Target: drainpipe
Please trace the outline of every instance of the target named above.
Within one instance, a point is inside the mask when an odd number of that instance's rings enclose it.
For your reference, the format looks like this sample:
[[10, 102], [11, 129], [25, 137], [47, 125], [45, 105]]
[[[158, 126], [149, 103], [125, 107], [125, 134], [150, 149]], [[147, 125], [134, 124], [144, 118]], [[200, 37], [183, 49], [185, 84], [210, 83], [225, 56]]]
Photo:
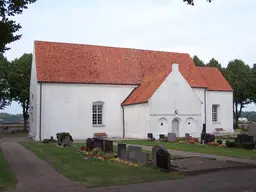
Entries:
[[40, 110], [39, 125], [39, 139], [41, 142], [41, 134], [42, 120], [41, 121], [42, 117], [42, 83], [40, 83]]
[[[206, 108], [206, 90], [205, 88], [204, 95], [204, 108], [205, 114], [204, 112], [205, 116], [205, 128], [206, 126], [206, 116], [207, 118], [206, 111], [207, 111]], [[206, 131], [206, 130], [205, 129], [205, 131]]]
[[123, 123], [123, 138], [125, 138], [125, 128], [124, 115], [124, 107], [122, 105], [122, 109]]

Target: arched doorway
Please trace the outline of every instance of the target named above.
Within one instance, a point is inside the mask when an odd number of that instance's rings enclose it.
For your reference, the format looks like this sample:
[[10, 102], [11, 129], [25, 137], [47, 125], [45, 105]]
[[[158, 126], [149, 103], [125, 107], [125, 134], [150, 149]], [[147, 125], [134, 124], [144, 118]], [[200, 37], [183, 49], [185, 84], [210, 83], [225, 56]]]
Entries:
[[179, 138], [179, 120], [175, 118], [174, 120], [173, 118], [172, 125], [172, 133], [175, 133], [177, 138], [178, 136]]

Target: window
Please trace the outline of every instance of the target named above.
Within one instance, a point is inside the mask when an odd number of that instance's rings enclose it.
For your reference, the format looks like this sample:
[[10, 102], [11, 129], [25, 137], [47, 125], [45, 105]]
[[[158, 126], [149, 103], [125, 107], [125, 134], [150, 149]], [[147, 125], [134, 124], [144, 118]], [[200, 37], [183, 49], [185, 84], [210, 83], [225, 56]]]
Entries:
[[218, 110], [219, 106], [217, 105], [212, 105], [212, 122], [218, 122], [219, 121], [218, 116]]
[[95, 126], [99, 126], [103, 125], [103, 104], [105, 104], [101, 101], [96, 101], [98, 102], [94, 102], [92, 106], [92, 124]]

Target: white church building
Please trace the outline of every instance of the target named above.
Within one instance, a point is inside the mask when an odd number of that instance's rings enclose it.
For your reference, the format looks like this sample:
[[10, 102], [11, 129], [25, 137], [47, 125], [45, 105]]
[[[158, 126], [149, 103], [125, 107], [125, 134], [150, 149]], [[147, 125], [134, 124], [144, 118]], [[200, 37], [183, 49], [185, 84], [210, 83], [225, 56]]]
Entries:
[[194, 137], [200, 137], [204, 123], [207, 133], [213, 133], [216, 128], [221, 128], [228, 132], [233, 132], [233, 90], [217, 68], [201, 67], [196, 67], [189, 54], [147, 50], [66, 43], [35, 41], [34, 46], [30, 90], [30, 102], [29, 135], [36, 140], [49, 139], [52, 135], [55, 139], [57, 132], [69, 132], [75, 140], [85, 139], [91, 137], [96, 133], [106, 133], [109, 138], [115, 137], [120, 138], [147, 138], [147, 133], [153, 133], [154, 138], [158, 138], [160, 134], [176, 133], [177, 137], [183, 137], [187, 133]]

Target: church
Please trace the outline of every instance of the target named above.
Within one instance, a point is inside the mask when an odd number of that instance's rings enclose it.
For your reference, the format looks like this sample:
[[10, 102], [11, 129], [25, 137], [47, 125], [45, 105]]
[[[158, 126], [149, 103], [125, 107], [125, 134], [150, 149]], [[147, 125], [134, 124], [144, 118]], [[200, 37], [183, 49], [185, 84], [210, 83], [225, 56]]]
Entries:
[[56, 138], [56, 132], [69, 132], [75, 140], [82, 140], [101, 133], [106, 134], [108, 138], [147, 138], [147, 133], [153, 133], [153, 137], [159, 138], [159, 134], [175, 133], [177, 137], [184, 137], [187, 132], [194, 137], [200, 137], [203, 127], [206, 127], [207, 133], [213, 133], [218, 127], [228, 132], [233, 132], [233, 91], [231, 87], [217, 68], [199, 67], [195, 65], [189, 54], [181, 53], [103, 46], [41, 41], [35, 41], [34, 43], [30, 85], [29, 134], [33, 139], [38, 141], [52, 137]]

